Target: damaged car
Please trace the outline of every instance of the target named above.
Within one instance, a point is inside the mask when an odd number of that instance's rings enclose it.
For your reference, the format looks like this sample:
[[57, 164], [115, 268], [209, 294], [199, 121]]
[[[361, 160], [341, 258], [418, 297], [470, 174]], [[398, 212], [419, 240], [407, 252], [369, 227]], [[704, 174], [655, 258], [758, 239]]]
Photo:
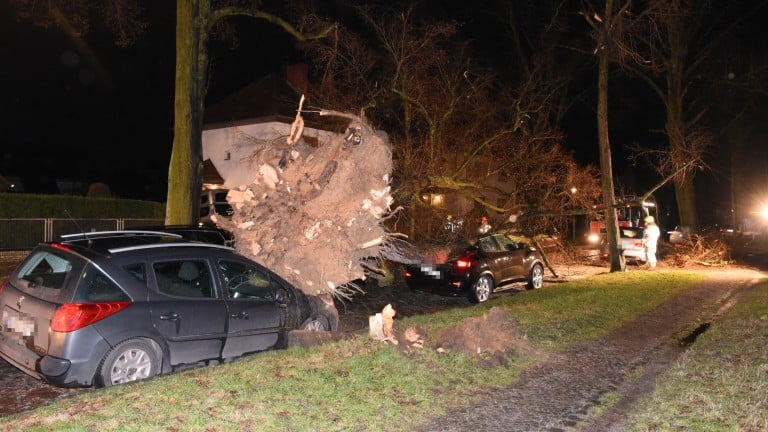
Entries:
[[270, 270], [222, 245], [186, 240], [179, 234], [150, 231], [109, 231], [66, 235], [61, 241], [37, 245], [0, 286], [0, 310], [2, 314], [0, 337], [0, 357], [29, 375], [61, 387], [106, 387], [147, 378], [191, 367], [223, 363], [254, 353], [287, 347], [289, 332], [296, 330], [335, 331], [338, 326], [338, 313], [333, 305], [318, 297], [306, 294]]

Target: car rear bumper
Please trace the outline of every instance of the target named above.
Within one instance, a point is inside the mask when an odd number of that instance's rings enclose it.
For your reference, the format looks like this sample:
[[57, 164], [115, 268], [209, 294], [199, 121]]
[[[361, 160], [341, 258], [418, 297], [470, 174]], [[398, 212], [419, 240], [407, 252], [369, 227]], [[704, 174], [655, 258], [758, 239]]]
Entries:
[[27, 353], [23, 352], [24, 348], [19, 346], [20, 349], [15, 348], [0, 337], [0, 345], [3, 345], [0, 349], [0, 357], [21, 371], [34, 378], [42, 380], [45, 379], [36, 368], [38, 357], [29, 355]]
[[90, 343], [84, 346], [80, 346], [78, 350], [79, 355], [66, 359], [50, 355], [40, 355], [26, 346], [19, 343], [7, 334], [0, 334], [0, 357], [21, 371], [37, 379], [62, 387], [87, 387], [92, 385], [98, 363], [94, 363], [94, 359], [100, 360], [109, 348], [105, 341], [90, 334]]
[[631, 249], [624, 249], [623, 252], [625, 259], [642, 261], [642, 262], [646, 261], [646, 253], [644, 249], [643, 250]]
[[450, 272], [437, 270], [424, 272], [420, 268], [410, 267], [405, 278], [408, 287], [413, 290], [427, 292], [440, 295], [453, 296], [457, 296], [466, 295], [471, 284], [469, 275], [457, 275]]
[[73, 365], [70, 361], [50, 356], [37, 357], [33, 358], [29, 356], [8, 355], [5, 346], [4, 351], [0, 352], [0, 356], [9, 363], [21, 371], [34, 378], [62, 387], [87, 387], [93, 385], [94, 370], [93, 366], [89, 364], [77, 364]]

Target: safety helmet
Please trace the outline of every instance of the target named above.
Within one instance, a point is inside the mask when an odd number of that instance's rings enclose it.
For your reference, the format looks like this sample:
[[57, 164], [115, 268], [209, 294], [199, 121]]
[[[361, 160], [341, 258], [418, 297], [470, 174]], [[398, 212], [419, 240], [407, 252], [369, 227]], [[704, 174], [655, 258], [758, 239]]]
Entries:
[[645, 222], [648, 223], [654, 223], [655, 221], [654, 217], [652, 216], [646, 216], [644, 219]]

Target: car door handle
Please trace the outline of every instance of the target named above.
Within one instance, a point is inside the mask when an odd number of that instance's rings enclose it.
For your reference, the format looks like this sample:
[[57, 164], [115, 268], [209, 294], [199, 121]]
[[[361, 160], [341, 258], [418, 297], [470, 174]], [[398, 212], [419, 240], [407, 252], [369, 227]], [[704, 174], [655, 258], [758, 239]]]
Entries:
[[247, 312], [243, 311], [240, 312], [236, 314], [231, 314], [231, 318], [236, 319], [249, 319], [249, 316]]
[[174, 312], [169, 312], [171, 313], [165, 314], [160, 316], [160, 319], [163, 320], [175, 321], [181, 318], [179, 314]]

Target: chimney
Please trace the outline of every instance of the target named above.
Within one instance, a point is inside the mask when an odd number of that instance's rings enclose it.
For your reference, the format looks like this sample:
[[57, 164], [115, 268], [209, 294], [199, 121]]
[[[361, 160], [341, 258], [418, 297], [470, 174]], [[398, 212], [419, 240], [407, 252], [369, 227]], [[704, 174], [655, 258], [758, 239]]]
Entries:
[[307, 64], [295, 64], [286, 66], [286, 80], [295, 90], [301, 94], [306, 95], [308, 90], [308, 68]]

